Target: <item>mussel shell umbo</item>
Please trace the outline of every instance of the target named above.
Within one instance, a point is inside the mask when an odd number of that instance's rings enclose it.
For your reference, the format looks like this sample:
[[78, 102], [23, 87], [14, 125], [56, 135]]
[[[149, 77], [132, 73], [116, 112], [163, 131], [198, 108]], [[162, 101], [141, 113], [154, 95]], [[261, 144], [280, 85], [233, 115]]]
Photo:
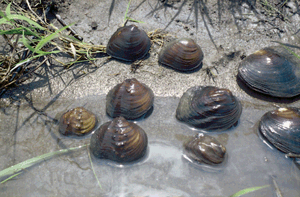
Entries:
[[125, 26], [118, 29], [112, 36], [107, 44], [106, 53], [114, 58], [126, 61], [135, 61], [135, 60], [143, 58], [148, 52], [151, 46], [151, 42], [146, 32], [138, 28], [137, 26], [133, 25], [128, 25], [130, 26]]
[[285, 153], [289, 153], [300, 154], [300, 108], [279, 108], [279, 109], [267, 112], [262, 117], [259, 124], [258, 130], [263, 137], [269, 143], [281, 151]]
[[230, 90], [226, 89], [221, 89], [216, 87], [210, 86], [196, 86], [189, 89], [185, 92], [181, 98], [178, 106], [176, 112], [176, 118], [180, 121], [182, 121], [192, 126], [202, 129], [210, 131], [216, 131], [225, 130], [233, 126], [239, 120], [242, 110], [242, 106], [236, 97], [232, 94]]
[[289, 51], [283, 47], [278, 46], [276, 47], [268, 47], [260, 50], [250, 55], [243, 60], [240, 64], [238, 70], [238, 75], [239, 79], [252, 89], [261, 93], [269, 95], [276, 97], [281, 97], [286, 98], [293, 97], [300, 94], [300, 60], [296, 57]]
[[184, 143], [185, 156], [192, 161], [195, 161], [199, 163], [207, 164], [211, 165], [220, 164], [225, 160], [226, 150], [225, 146], [224, 146], [218, 142], [215, 138], [202, 133], [197, 135], [192, 139], [192, 140], [185, 144]]
[[170, 67], [177, 70], [182, 71], [189, 71], [194, 69], [200, 66], [202, 62], [204, 56], [202, 51], [200, 47], [193, 39], [187, 38], [182, 38], [171, 42], [164, 47], [159, 54], [159, 56], [158, 61], [162, 64]]
[[80, 136], [88, 133], [92, 131], [95, 127], [97, 123], [97, 119], [95, 115], [91, 112], [82, 107], [78, 107], [69, 110], [61, 116], [59, 126], [59, 132], [64, 135], [75, 135]]
[[112, 121], [105, 123], [98, 129], [95, 132], [92, 136], [90, 146], [91, 151], [95, 157], [107, 159], [118, 162], [130, 162], [135, 161], [141, 158], [145, 155], [147, 149], [148, 141], [147, 135], [143, 129], [137, 125], [133, 123], [128, 121], [122, 117], [117, 117]]
[[112, 89], [109, 92], [106, 97], [106, 111], [109, 116], [114, 118], [115, 117], [122, 116], [125, 118], [130, 120], [139, 118], [148, 112], [153, 106], [154, 99], [154, 95], [152, 91], [149, 87], [144, 84], [134, 78], [132, 79], [126, 79], [124, 82], [117, 85]]

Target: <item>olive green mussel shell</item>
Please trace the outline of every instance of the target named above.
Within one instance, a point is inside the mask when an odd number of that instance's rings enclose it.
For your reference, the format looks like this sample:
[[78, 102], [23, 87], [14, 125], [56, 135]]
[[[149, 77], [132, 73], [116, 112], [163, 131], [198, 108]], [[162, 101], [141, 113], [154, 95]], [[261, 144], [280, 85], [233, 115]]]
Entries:
[[196, 135], [193, 139], [184, 145], [185, 153], [188, 158], [199, 163], [202, 163], [211, 165], [220, 164], [224, 161], [226, 152], [226, 148], [215, 139], [216, 138], [201, 133], [201, 134]]
[[275, 110], [265, 113], [261, 119], [259, 125], [259, 131], [265, 140], [271, 144], [279, 150], [285, 153], [289, 153], [300, 154], [300, 108], [294, 108], [288, 107], [290, 108], [279, 108]]
[[124, 82], [117, 85], [112, 89], [108, 92], [106, 99], [106, 111], [109, 116], [114, 118], [115, 117], [122, 116], [127, 119], [136, 119], [142, 116], [148, 112], [153, 106], [154, 99], [154, 95], [152, 91], [149, 87], [144, 84], [134, 78], [132, 79], [126, 79]]
[[202, 62], [203, 58], [203, 53], [200, 47], [193, 39], [187, 38], [181, 38], [183, 39], [178, 39], [172, 42], [171, 42], [164, 47], [159, 54], [159, 58], [158, 61], [162, 64], [170, 67], [176, 70], [183, 71], [189, 71], [194, 69], [200, 66]]
[[268, 47], [255, 52], [244, 59], [240, 64], [238, 70], [238, 78], [243, 82], [250, 88], [258, 92], [276, 97], [280, 97], [287, 98], [296, 96], [300, 94], [300, 61], [295, 55], [285, 48], [280, 46], [275, 46], [273, 47]]
[[141, 158], [145, 155], [147, 149], [148, 141], [147, 135], [143, 129], [137, 125], [131, 122], [126, 121], [123, 117], [117, 117], [112, 121], [105, 123], [98, 129], [95, 132], [92, 136], [90, 146], [91, 151], [95, 157], [107, 159], [118, 162], [131, 162], [137, 160]]
[[106, 53], [111, 56], [117, 59], [119, 59], [125, 61], [135, 61], [135, 60], [143, 58], [148, 52], [151, 46], [151, 42], [146, 32], [138, 28], [137, 26], [133, 25], [128, 25], [130, 26], [125, 26], [118, 29], [112, 36], [109, 41], [107, 45]]
[[236, 97], [232, 94], [230, 90], [226, 89], [219, 88], [211, 86], [196, 86], [189, 89], [185, 92], [181, 98], [176, 111], [176, 117], [178, 120], [195, 127], [209, 131], [220, 131], [225, 130], [233, 126], [239, 119], [242, 112], [242, 106]]
[[69, 110], [61, 116], [59, 126], [59, 132], [64, 135], [75, 135], [80, 136], [88, 133], [92, 131], [95, 127], [97, 123], [97, 119], [95, 115], [91, 112], [82, 107], [76, 107], [76, 108]]

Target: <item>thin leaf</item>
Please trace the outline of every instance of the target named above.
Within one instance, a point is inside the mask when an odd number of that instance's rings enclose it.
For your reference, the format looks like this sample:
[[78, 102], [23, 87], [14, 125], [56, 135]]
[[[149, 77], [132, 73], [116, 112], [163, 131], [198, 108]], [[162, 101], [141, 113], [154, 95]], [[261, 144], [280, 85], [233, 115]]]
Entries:
[[126, 21], [127, 19], [127, 15], [131, 1], [132, 0], [129, 0], [129, 1], [125, 14], [124, 20]]
[[299, 59], [300, 59], [300, 56], [298, 55], [286, 46], [285, 45], [280, 43], [283, 47], [291, 53], [296, 57]]
[[23, 172], [18, 172], [20, 173], [15, 174], [0, 182], [0, 184], [2, 184], [17, 176]]
[[127, 17], [127, 20], [134, 22], [141, 23], [145, 23], [145, 22], [133, 19], [129, 17]]
[[96, 174], [94, 169], [92, 160], [90, 154], [89, 148], [87, 146], [88, 156], [91, 164], [92, 170], [96, 179], [101, 190], [102, 190], [102, 187], [98, 178]]
[[25, 46], [30, 50], [33, 52], [35, 51], [35, 48], [34, 48], [28, 43], [26, 38], [25, 35], [24, 30], [23, 32], [22, 41]]
[[35, 36], [36, 34], [31, 31], [25, 30], [23, 28], [19, 27], [19, 28], [12, 29], [4, 31], [1, 31], [0, 29], [0, 35], [4, 35], [19, 34], [23, 34], [24, 32], [24, 35], [31, 35]]
[[6, 15], [9, 16], [11, 15], [10, 9], [11, 5], [11, 3], [9, 3], [6, 8]]
[[54, 152], [47, 153], [33, 158], [27, 160], [15, 165], [0, 171], [0, 178], [2, 178], [6, 176], [10, 176], [20, 172], [25, 169], [34, 165], [38, 163], [48, 159], [54, 156], [63, 154], [73, 150], [79, 149], [86, 146], [86, 145], [83, 146], [75, 147], [67, 149], [64, 149]]
[[12, 25], [9, 21], [9, 20], [5, 15], [4, 13], [0, 11], [0, 15], [2, 18], [0, 20], [0, 24], [8, 24]]
[[27, 22], [31, 25], [32, 25], [41, 30], [44, 30], [45, 28], [41, 26], [37, 23], [26, 17], [21, 15], [14, 14], [6, 17], [10, 20], [15, 19], [23, 20]]
[[244, 189], [230, 196], [231, 197], [238, 197], [245, 194], [259, 190], [270, 186], [271, 185], [266, 185], [262, 186], [254, 187]]
[[46, 37], [41, 40], [37, 45], [35, 50], [36, 50], [35, 52], [40, 50], [43, 46], [52, 40], [62, 31], [66, 29], [72, 25], [74, 24], [70, 24], [70, 25], [64, 27], [60, 29]]

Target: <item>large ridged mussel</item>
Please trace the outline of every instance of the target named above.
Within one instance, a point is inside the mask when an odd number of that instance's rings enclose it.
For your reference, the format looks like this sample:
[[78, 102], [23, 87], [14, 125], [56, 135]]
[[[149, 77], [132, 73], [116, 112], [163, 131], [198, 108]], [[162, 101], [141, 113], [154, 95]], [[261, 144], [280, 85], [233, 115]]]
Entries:
[[263, 116], [260, 121], [258, 130], [263, 137], [268, 142], [281, 151], [285, 153], [289, 153], [300, 154], [300, 108], [280, 108], [275, 110], [267, 112]]
[[286, 98], [293, 97], [300, 94], [300, 60], [296, 57], [289, 51], [283, 47], [279, 46], [274, 47], [268, 47], [255, 52], [244, 59], [240, 64], [238, 70], [238, 77], [248, 86], [252, 89], [261, 93], [269, 95], [276, 97], [284, 97]]
[[137, 26], [133, 25], [128, 25], [130, 26], [125, 26], [120, 28], [113, 34], [108, 43], [107, 46], [106, 50], [107, 54], [117, 59], [123, 60], [126, 61], [135, 61], [135, 60], [143, 58], [148, 52], [151, 46], [151, 43], [149, 38], [146, 32], [138, 28]]
[[91, 151], [95, 157], [107, 159], [118, 162], [130, 162], [135, 161], [141, 158], [145, 155], [147, 149], [148, 141], [147, 136], [145, 132], [142, 128], [137, 125], [133, 123], [128, 121], [122, 117], [117, 117], [112, 121], [105, 123], [98, 129], [95, 132], [92, 136], [90, 146]]
[[134, 78], [132, 79], [126, 79], [124, 82], [117, 85], [112, 89], [108, 92], [106, 99], [106, 111], [109, 116], [114, 118], [115, 117], [122, 116], [127, 119], [136, 119], [142, 116], [148, 112], [153, 106], [154, 99], [154, 95], [152, 91], [149, 87], [144, 84]]
[[197, 135], [193, 138], [193, 139], [184, 145], [185, 153], [185, 155], [189, 160], [199, 162], [197, 163], [202, 163], [211, 165], [220, 164], [225, 160], [226, 150], [225, 146], [224, 146], [218, 142], [215, 138], [202, 133]]
[[95, 115], [91, 112], [82, 107], [76, 107], [76, 108], [69, 110], [61, 116], [59, 126], [59, 132], [64, 135], [75, 135], [80, 136], [88, 133], [92, 131], [95, 127], [97, 123], [97, 119]]
[[210, 131], [225, 130], [233, 126], [239, 120], [242, 110], [241, 103], [237, 99], [228, 89], [221, 89], [216, 87], [210, 86], [196, 86], [187, 90], [183, 95], [180, 100], [176, 113], [176, 117], [177, 119], [195, 127]]
[[162, 64], [170, 67], [176, 70], [183, 71], [189, 71], [194, 69], [200, 66], [202, 62], [203, 58], [203, 53], [200, 47], [193, 39], [187, 38], [182, 38], [171, 42], [160, 52], [158, 61]]

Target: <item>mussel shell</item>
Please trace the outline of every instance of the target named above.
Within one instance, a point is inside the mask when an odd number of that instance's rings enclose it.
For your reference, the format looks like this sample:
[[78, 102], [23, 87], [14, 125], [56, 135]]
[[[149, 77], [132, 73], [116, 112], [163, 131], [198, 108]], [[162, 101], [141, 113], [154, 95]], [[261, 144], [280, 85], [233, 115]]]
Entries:
[[136, 119], [142, 116], [150, 110], [153, 106], [154, 99], [154, 95], [152, 91], [149, 87], [144, 84], [134, 78], [132, 79], [126, 79], [124, 82], [117, 85], [112, 89], [108, 92], [106, 99], [106, 111], [109, 116], [114, 118], [115, 117], [122, 116], [127, 119]]
[[188, 158], [199, 163], [203, 163], [211, 165], [220, 164], [224, 161], [226, 153], [226, 148], [221, 144], [213, 137], [203, 134], [198, 134], [190, 141], [184, 145], [185, 153]]
[[151, 46], [151, 42], [146, 32], [140, 29], [136, 26], [135, 25], [131, 25], [129, 26], [125, 26], [118, 29], [112, 36], [107, 44], [106, 53], [114, 58], [126, 61], [135, 61], [135, 60], [143, 58], [148, 52]]
[[285, 153], [289, 153], [300, 154], [300, 108], [279, 108], [279, 109], [265, 113], [261, 119], [259, 125], [259, 131], [266, 140], [275, 147], [281, 151]]
[[97, 123], [97, 119], [95, 115], [91, 112], [82, 107], [76, 107], [76, 108], [69, 110], [61, 116], [59, 126], [59, 132], [64, 135], [75, 135], [80, 136], [88, 133], [92, 131], [95, 127]]
[[162, 64], [170, 67], [177, 70], [182, 71], [187, 71], [192, 70], [200, 66], [202, 62], [203, 58], [203, 53], [200, 47], [193, 39], [187, 38], [182, 38], [169, 43], [164, 49], [160, 52], [158, 61]]
[[261, 93], [269, 95], [276, 97], [284, 97], [286, 98], [293, 97], [300, 94], [300, 60], [296, 58], [293, 54], [283, 47], [278, 46], [276, 47], [268, 47], [258, 51], [250, 55], [243, 60], [240, 64], [238, 70], [238, 77], [248, 86], [252, 89]]
[[228, 89], [221, 89], [216, 87], [210, 86], [196, 86], [189, 89], [185, 92], [181, 98], [178, 106], [176, 112], [176, 117], [177, 119], [195, 127], [210, 131], [211, 130], [217, 131], [218, 130], [225, 130], [231, 127], [238, 121], [242, 111], [242, 107], [240, 102], [237, 99]]
[[130, 162], [135, 161], [139, 159], [145, 155], [147, 149], [148, 141], [147, 135], [143, 129], [137, 125], [131, 122], [126, 121], [123, 117], [117, 117], [112, 121], [105, 123], [98, 129], [95, 132], [92, 136], [90, 146], [91, 151], [95, 157], [107, 159], [118, 162]]

